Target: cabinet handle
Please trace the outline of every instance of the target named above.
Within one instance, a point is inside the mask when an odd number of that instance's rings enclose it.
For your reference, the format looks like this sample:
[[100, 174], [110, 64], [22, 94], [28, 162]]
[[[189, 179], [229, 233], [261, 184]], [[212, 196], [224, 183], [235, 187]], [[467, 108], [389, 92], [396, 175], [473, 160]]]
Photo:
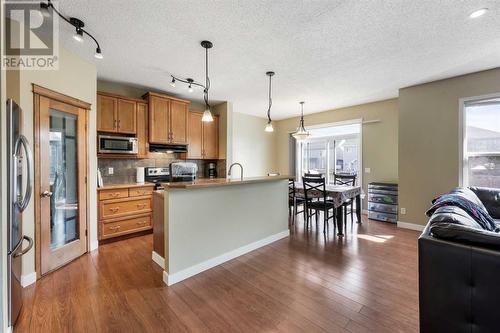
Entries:
[[118, 192], [113, 193], [109, 194], [113, 197], [117, 197], [121, 194]]
[[113, 128], [117, 128], [117, 121], [115, 118], [114, 123], [114, 124]]
[[120, 226], [110, 226], [109, 229], [115, 231], [113, 230], [118, 230], [122, 227]]
[[119, 209], [119, 207], [112, 207], [108, 209], [113, 213], [116, 213]]
[[137, 225], [144, 225], [148, 222], [144, 221], [140, 221], [142, 222], [137, 222]]
[[140, 209], [144, 208], [146, 205], [147, 204], [137, 204], [137, 207]]
[[121, 120], [118, 120], [118, 130], [120, 128]]

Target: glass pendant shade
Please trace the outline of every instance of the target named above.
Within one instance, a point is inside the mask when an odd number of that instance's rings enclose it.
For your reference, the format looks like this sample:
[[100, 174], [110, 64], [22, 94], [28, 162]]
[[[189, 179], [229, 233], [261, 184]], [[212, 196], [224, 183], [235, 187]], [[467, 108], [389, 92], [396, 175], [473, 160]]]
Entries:
[[308, 131], [303, 127], [299, 127], [296, 132], [292, 134], [293, 137], [298, 140], [303, 140], [307, 139], [310, 135]]
[[213, 116], [209, 108], [207, 108], [204, 112], [202, 116], [202, 121], [205, 122], [212, 122], [214, 120], [213, 117]]
[[298, 128], [297, 128], [296, 132], [292, 134], [293, 137], [298, 140], [303, 140], [307, 139], [310, 135], [310, 133], [305, 129], [304, 122], [303, 110], [303, 106], [305, 102], [300, 102], [301, 106], [301, 115]]
[[268, 122], [265, 128], [265, 132], [274, 132], [274, 130], [273, 126], [271, 122]]

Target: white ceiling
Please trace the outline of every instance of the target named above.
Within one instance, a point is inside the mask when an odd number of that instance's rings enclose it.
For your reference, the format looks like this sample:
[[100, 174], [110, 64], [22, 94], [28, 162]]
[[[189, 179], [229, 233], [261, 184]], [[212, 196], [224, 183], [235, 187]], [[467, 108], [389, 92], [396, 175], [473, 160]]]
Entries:
[[[94, 45], [88, 38], [82, 46], [71, 38], [73, 31], [66, 25], [61, 25], [61, 44], [97, 65], [99, 79], [115, 81], [165, 91], [194, 100], [202, 101], [202, 90], [197, 90], [190, 94], [184, 86], [170, 87], [169, 73], [202, 81], [204, 77], [204, 51], [198, 43], [204, 39], [212, 40], [214, 47], [210, 53], [211, 98], [215, 101], [230, 101], [234, 103], [234, 111], [266, 117], [268, 83], [265, 71], [275, 70], [272, 116], [275, 120], [299, 115], [299, 100], [306, 100], [305, 114], [395, 97], [398, 95], [398, 88], [500, 66], [500, 2], [483, 0], [357, 0], [323, 0], [307, 1], [275, 0], [271, 1], [145, 0], [65, 0], [59, 2], [60, 11], [70, 16], [76, 16], [85, 21], [86, 27], [100, 42], [104, 56], [100, 61], [93, 59]], [[485, 16], [474, 20], [467, 17], [471, 12], [482, 7], [491, 8]]]

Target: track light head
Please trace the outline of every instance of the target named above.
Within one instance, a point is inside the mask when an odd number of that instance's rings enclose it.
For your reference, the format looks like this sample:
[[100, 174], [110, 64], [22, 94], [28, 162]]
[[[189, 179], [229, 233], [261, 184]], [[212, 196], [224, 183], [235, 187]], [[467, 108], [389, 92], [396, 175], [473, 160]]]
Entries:
[[170, 85], [175, 88], [176, 84], [176, 81], [174, 77], [173, 76], [170, 84]]
[[43, 17], [48, 18], [51, 16], [50, 8], [52, 4], [51, 5], [50, 0], [48, 3], [42, 2], [40, 2], [40, 11], [43, 16]]
[[96, 50], [94, 57], [98, 59], [103, 59], [103, 57], [100, 47], [97, 47]]

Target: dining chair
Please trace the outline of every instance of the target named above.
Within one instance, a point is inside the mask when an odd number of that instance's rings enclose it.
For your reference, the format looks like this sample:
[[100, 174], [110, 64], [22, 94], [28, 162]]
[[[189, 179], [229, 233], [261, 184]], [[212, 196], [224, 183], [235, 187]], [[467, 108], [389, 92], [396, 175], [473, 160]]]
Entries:
[[[299, 196], [296, 190], [295, 184], [295, 180], [291, 178], [292, 179], [289, 179], [289, 217], [292, 216], [292, 224], [294, 223], [296, 219], [296, 215], [301, 214], [299, 213], [304, 213], [304, 220], [306, 217], [306, 211], [304, 205], [305, 201], [304, 197]], [[303, 207], [302, 211], [298, 211], [298, 207], [302, 205]]]
[[[335, 172], [334, 177], [334, 184], [337, 185], [351, 186], [355, 186], [356, 180], [356, 175], [336, 174]], [[351, 228], [353, 223], [354, 209], [354, 198], [353, 200], [352, 198], [342, 204], [343, 211], [344, 217], [344, 224], [346, 227], [347, 221], [347, 215], [349, 215], [350, 213], [351, 219]], [[357, 210], [360, 207], [356, 207]]]
[[[327, 194], [326, 189], [325, 178], [315, 177], [303, 177], [302, 180], [304, 188], [305, 200], [305, 209], [308, 213], [311, 210], [315, 211], [316, 219], [318, 218], [318, 213], [323, 212], [324, 227], [323, 232], [325, 233], [328, 227], [328, 219], [335, 219], [335, 213], [334, 209], [335, 207], [333, 202], [327, 200]], [[306, 213], [306, 228], [310, 227], [309, 226], [310, 214]], [[330, 216], [329, 211], [333, 209], [332, 216]], [[335, 227], [335, 220], [334, 221], [334, 229]], [[312, 199], [317, 199], [315, 201]]]
[[320, 173], [314, 173], [306, 172], [305, 174], [304, 172], [304, 177], [311, 178], [324, 178], [324, 175]]

